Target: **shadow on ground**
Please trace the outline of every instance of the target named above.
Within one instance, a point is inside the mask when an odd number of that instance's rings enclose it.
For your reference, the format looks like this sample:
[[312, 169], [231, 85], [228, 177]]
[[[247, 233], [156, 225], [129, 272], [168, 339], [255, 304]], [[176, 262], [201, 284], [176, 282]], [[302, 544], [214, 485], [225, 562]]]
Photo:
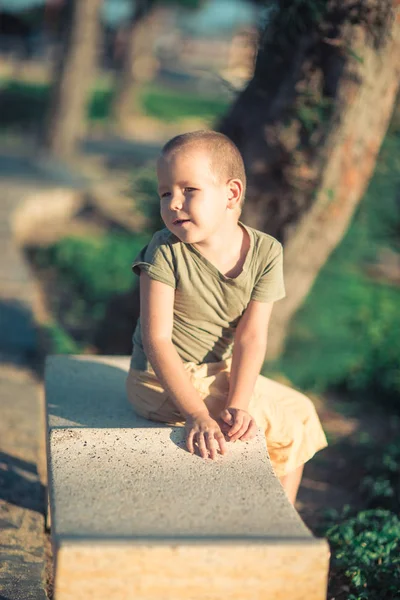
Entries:
[[12, 363], [18, 366], [30, 366], [35, 360], [37, 352], [37, 335], [36, 326], [31, 311], [28, 306], [17, 300], [0, 300], [0, 362], [7, 363]]
[[158, 155], [162, 145], [158, 143], [143, 142], [119, 137], [113, 135], [99, 139], [87, 139], [81, 145], [81, 151], [88, 156], [101, 156], [104, 161], [104, 167], [110, 170], [118, 170], [116, 169], [128, 170], [140, 166], [149, 161], [154, 161]]
[[[45, 488], [40, 482], [36, 464], [32, 462], [28, 462], [11, 455], [4, 452], [0, 451], [0, 499], [10, 504], [34, 511], [44, 515], [45, 497]], [[14, 528], [18, 528], [19, 525], [12, 521], [8, 521], [4, 512], [0, 517], [0, 529]], [[21, 521], [23, 517], [21, 513]]]

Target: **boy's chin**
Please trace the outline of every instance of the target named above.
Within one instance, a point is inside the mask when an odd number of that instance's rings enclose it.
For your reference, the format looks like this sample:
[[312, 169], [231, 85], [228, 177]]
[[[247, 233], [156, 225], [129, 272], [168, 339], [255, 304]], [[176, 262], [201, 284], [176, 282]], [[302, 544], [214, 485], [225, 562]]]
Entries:
[[183, 229], [179, 229], [175, 227], [171, 228], [172, 227], [167, 227], [175, 236], [183, 242], [188, 243], [197, 243], [201, 237], [199, 234], [192, 231]]
[[176, 237], [181, 241], [184, 243], [192, 244], [197, 242], [197, 239], [193, 236], [183, 233], [179, 233], [173, 232]]

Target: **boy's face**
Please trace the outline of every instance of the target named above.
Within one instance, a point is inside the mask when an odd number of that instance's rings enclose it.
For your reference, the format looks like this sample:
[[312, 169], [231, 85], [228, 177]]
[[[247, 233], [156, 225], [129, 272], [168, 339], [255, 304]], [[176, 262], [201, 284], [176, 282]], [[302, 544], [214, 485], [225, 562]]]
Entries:
[[158, 160], [157, 169], [161, 216], [167, 228], [185, 243], [198, 243], [205, 240], [217, 232], [227, 217], [230, 192], [228, 182], [218, 180], [211, 170], [210, 160], [205, 150], [190, 148], [184, 148], [170, 156], [162, 157]]

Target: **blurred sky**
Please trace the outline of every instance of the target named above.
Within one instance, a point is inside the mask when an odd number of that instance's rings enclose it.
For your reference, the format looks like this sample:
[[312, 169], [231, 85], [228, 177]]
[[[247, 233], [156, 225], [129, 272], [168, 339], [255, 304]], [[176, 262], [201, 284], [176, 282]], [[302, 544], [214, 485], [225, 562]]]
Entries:
[[[183, 24], [188, 27], [191, 33], [211, 34], [223, 30], [230, 30], [242, 24], [254, 23], [255, 17], [255, 10], [251, 2], [244, 0], [207, 0], [199, 10], [192, 14], [182, 15]], [[125, 19], [129, 16], [132, 4], [132, 0], [104, 0], [103, 14], [105, 21], [110, 24], [115, 24]], [[17, 11], [37, 6], [43, 6], [46, 0], [0, 0], [0, 8], [13, 11]], [[53, 0], [47, 0], [50, 4]], [[197, 16], [193, 19], [194, 14]]]

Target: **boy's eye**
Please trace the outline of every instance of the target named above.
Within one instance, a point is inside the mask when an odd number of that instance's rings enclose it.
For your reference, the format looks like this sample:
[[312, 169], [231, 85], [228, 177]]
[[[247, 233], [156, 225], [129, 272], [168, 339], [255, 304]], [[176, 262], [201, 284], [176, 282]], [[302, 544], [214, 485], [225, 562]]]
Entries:
[[170, 192], [163, 192], [160, 196], [161, 198], [165, 198], [169, 196], [170, 196]]
[[191, 187], [187, 187], [186, 186], [185, 191], [189, 192], [196, 191], [197, 188]]

